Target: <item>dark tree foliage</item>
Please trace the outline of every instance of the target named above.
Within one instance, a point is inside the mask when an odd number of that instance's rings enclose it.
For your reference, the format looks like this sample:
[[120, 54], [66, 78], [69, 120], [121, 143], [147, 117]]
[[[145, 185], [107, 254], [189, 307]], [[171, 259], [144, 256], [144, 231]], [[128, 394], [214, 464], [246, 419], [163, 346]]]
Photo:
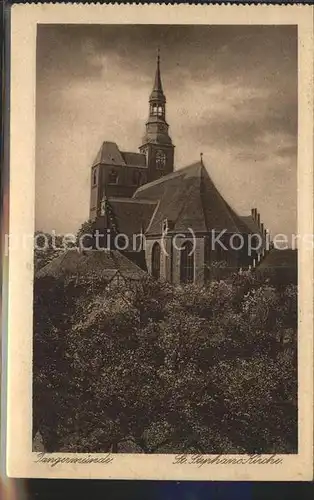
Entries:
[[61, 253], [65, 250], [63, 238], [61, 235], [54, 235], [40, 231], [36, 231], [34, 235], [34, 267], [36, 272], [50, 262]]
[[94, 237], [93, 239], [94, 231], [94, 225], [92, 221], [90, 220], [86, 220], [80, 227], [77, 232], [76, 237], [76, 243], [78, 247], [86, 250], [92, 248], [93, 248], [94, 244]]
[[108, 286], [99, 278], [68, 277], [61, 280], [37, 279], [35, 286], [34, 356], [34, 433], [39, 429], [47, 451], [85, 452], [176, 453], [292, 453], [297, 451], [297, 369], [296, 365], [297, 289], [291, 284], [279, 290], [266, 281], [261, 281], [249, 271], [221, 281], [214, 281], [205, 286], [188, 285], [177, 287], [148, 278], [135, 285], [123, 287]]
[[88, 249], [93, 247], [93, 236], [94, 229], [92, 221], [88, 220], [81, 225], [76, 234], [52, 234], [41, 231], [36, 231], [34, 235], [34, 262], [35, 272], [37, 271], [49, 263], [56, 257], [68, 249], [75, 247], [82, 247]]

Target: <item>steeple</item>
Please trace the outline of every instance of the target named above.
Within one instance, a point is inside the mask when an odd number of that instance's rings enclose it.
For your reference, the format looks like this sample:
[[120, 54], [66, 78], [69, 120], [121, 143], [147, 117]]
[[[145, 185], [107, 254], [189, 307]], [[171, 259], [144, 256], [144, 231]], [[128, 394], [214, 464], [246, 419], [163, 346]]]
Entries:
[[155, 77], [154, 86], [150, 96], [150, 100], [160, 99], [164, 101], [165, 103], [165, 95], [164, 97], [163, 91], [160, 72], [160, 50], [158, 47], [157, 56], [157, 61]]
[[158, 48], [157, 56], [155, 76], [153, 88], [149, 97], [149, 115], [146, 124], [146, 130], [140, 150], [141, 152], [146, 154], [147, 159], [148, 173], [147, 177], [148, 181], [154, 180], [173, 171], [174, 146], [168, 132], [169, 126], [166, 120], [166, 100], [162, 85], [160, 63], [160, 53]]
[[167, 144], [172, 144], [171, 140], [168, 134], [168, 129], [169, 127], [166, 121], [166, 99], [163, 90], [161, 78], [160, 61], [160, 53], [158, 48], [157, 56], [157, 60], [155, 76], [153, 88], [149, 98], [149, 116], [146, 125], [146, 133], [143, 142], [151, 142]]

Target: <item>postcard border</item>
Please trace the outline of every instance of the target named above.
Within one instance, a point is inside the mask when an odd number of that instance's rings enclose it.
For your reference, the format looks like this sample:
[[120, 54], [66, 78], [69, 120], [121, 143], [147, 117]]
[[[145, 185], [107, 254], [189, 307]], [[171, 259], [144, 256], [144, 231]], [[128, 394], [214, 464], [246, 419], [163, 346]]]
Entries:
[[[109, 24], [234, 24], [280, 24], [298, 24], [299, 37], [299, 113], [298, 176], [298, 232], [302, 235], [313, 233], [313, 6], [298, 6], [173, 5], [122, 5], [16, 4], [12, 7], [11, 22], [11, 83], [10, 188], [9, 221], [10, 235], [33, 234], [34, 227], [35, 165], [35, 107], [36, 23], [85, 23], [100, 24], [102, 20]], [[209, 465], [201, 467], [188, 465], [172, 465], [173, 455], [116, 455], [110, 464], [98, 464], [60, 463], [53, 465], [38, 461], [38, 455], [31, 452], [31, 412], [32, 310], [33, 256], [31, 244], [21, 252], [19, 247], [10, 246], [9, 256], [8, 327], [8, 384], [7, 475], [12, 477], [116, 479], [237, 480], [310, 480], [313, 476], [313, 250], [302, 243], [299, 252], [299, 389], [299, 453], [295, 455], [276, 455], [283, 458], [283, 463], [275, 465]], [[81, 454], [81, 458], [87, 457], [96, 458], [96, 454]], [[61, 454], [65, 459], [78, 455]], [[50, 454], [57, 458], [60, 454]]]

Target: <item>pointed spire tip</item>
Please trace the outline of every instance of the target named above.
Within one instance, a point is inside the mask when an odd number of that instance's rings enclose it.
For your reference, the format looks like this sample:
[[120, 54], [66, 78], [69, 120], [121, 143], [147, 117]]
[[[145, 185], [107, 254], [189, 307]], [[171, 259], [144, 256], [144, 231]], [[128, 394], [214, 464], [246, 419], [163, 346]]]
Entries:
[[157, 64], [155, 76], [155, 80], [153, 90], [153, 92], [163, 93], [162, 85], [161, 81], [160, 68], [160, 48], [158, 45], [157, 50]]

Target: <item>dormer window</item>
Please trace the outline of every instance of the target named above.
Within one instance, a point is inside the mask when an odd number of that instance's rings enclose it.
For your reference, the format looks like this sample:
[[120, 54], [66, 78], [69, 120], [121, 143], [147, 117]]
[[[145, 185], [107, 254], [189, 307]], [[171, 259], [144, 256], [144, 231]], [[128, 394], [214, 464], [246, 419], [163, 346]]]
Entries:
[[109, 183], [112, 184], [118, 184], [118, 173], [113, 169], [112, 169], [109, 174]]

